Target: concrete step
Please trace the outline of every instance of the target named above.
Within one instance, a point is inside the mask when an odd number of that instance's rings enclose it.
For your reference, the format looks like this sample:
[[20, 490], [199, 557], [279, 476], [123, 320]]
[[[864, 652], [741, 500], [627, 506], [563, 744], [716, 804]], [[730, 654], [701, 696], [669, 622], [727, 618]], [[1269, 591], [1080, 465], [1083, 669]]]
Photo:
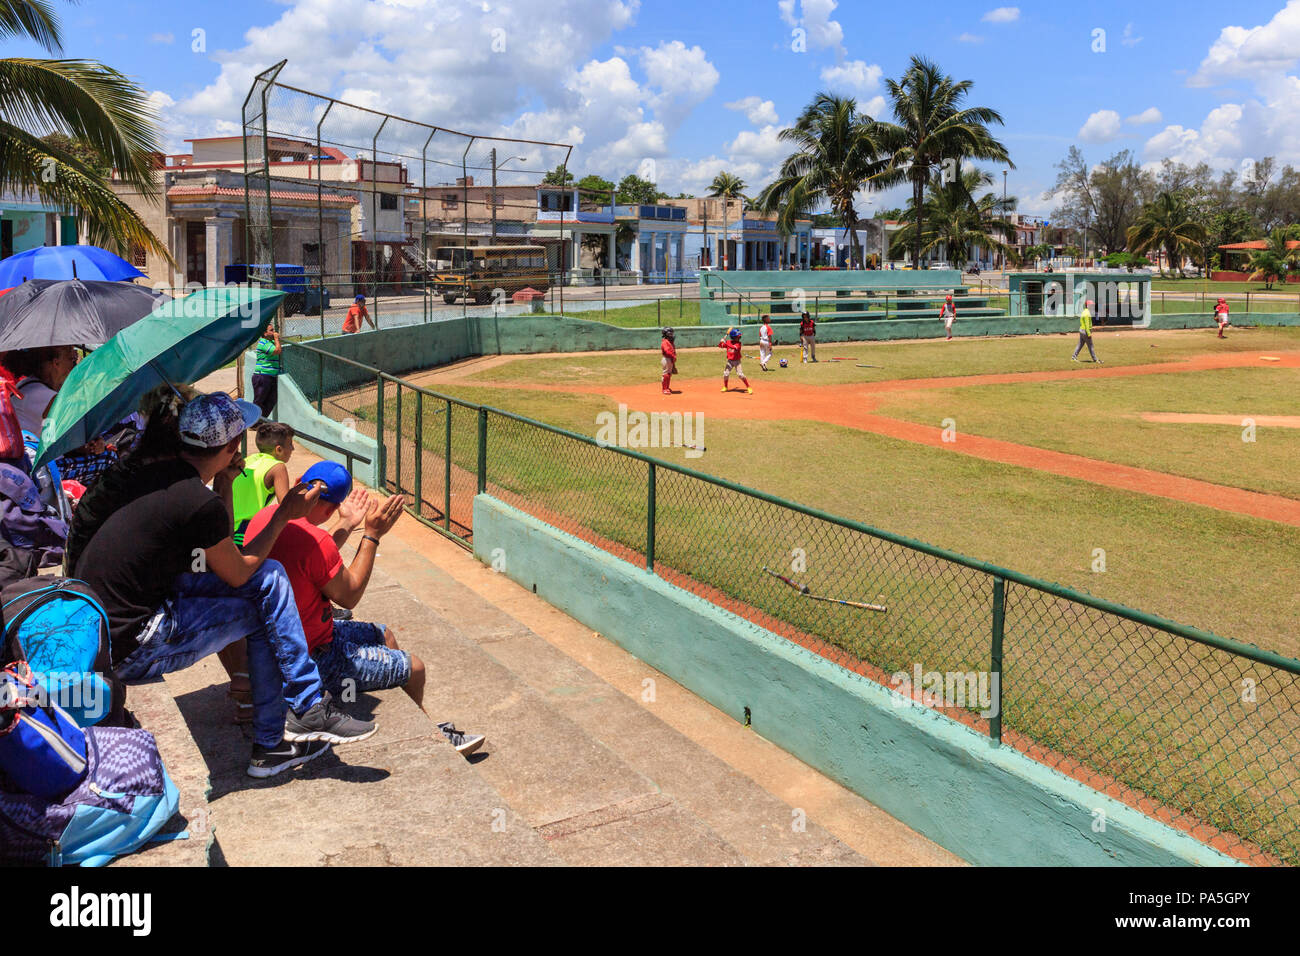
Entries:
[[348, 709], [378, 719], [380, 731], [367, 741], [337, 748], [307, 765], [262, 782], [244, 774], [252, 744], [231, 721], [232, 710], [225, 696], [227, 678], [215, 656], [165, 678], [188, 728], [204, 757], [213, 786], [208, 800], [214, 835], [212, 865], [342, 866], [361, 865], [550, 865], [560, 862], [547, 845], [434, 729], [422, 711], [400, 690], [363, 695]]
[[127, 706], [142, 726], [153, 734], [166, 770], [179, 791], [179, 813], [162, 829], [161, 834], [189, 833], [189, 838], [151, 844], [133, 854], [115, 859], [112, 866], [177, 866], [208, 867], [212, 836], [208, 798], [210, 787], [207, 765], [187, 727], [165, 681], [128, 688]]
[[[729, 862], [755, 864], [849, 863], [960, 864], [955, 857], [737, 724], [665, 677], [500, 575], [493, 574], [460, 548], [413, 522], [403, 522], [403, 533], [385, 537], [367, 600], [389, 594], [393, 602], [374, 610], [390, 615], [385, 621], [422, 620], [416, 640], [402, 642], [426, 660], [430, 675], [425, 707], [433, 713], [444, 706], [473, 731], [488, 733], [492, 756], [476, 766], [569, 863]], [[495, 665], [486, 676], [445, 671], [440, 655], [452, 637], [472, 640]], [[778, 796], [728, 761], [737, 751], [751, 764], [770, 760], [784, 765], [783, 781], [790, 791]], [[683, 702], [703, 719], [684, 728], [667, 724], [660, 715], [665, 698]], [[852, 848], [822, 826], [804, 799], [813, 795], [856, 841]], [[720, 743], [713, 752], [700, 741], [735, 734], [744, 741]], [[581, 633], [579, 656], [556, 635]], [[521, 621], [512, 611], [550, 628], [546, 638]], [[674, 832], [695, 855], [683, 855], [669, 838]], [[469, 585], [448, 572], [450, 565], [475, 579]], [[603, 831], [613, 824], [629, 838], [617, 839]], [[600, 662], [602, 675], [583, 665]], [[424, 608], [405, 603], [413, 595]], [[618, 678], [616, 688], [602, 674]]]

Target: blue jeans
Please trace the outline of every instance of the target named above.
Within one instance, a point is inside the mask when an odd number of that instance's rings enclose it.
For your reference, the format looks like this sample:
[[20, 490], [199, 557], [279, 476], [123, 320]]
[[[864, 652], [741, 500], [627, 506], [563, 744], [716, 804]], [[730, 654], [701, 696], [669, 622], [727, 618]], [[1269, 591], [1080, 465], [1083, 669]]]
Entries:
[[114, 669], [119, 679], [128, 684], [145, 682], [184, 668], [242, 638], [247, 638], [255, 742], [271, 748], [282, 740], [287, 706], [300, 715], [321, 699], [322, 685], [318, 671], [307, 650], [306, 641], [287, 574], [280, 563], [267, 559], [244, 585], [234, 589], [213, 573], [182, 573], [174, 580], [173, 591], [141, 630], [139, 647]]
[[388, 648], [385, 636], [386, 630], [382, 624], [342, 620], [334, 620], [331, 640], [317, 648], [314, 658], [324, 686], [334, 697], [346, 700], [345, 692], [349, 690], [362, 692], [402, 687], [409, 681], [411, 674], [411, 657], [406, 650]]

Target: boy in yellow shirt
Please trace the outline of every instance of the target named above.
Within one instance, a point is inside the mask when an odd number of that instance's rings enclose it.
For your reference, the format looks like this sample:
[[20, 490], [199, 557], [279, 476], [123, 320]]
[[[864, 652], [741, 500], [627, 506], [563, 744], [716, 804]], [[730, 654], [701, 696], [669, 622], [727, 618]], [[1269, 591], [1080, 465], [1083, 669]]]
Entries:
[[283, 499], [291, 485], [286, 465], [294, 451], [294, 432], [291, 426], [280, 422], [262, 422], [256, 430], [257, 453], [246, 458], [243, 471], [231, 484], [232, 506], [235, 544], [242, 546], [246, 525], [274, 496], [277, 502]]

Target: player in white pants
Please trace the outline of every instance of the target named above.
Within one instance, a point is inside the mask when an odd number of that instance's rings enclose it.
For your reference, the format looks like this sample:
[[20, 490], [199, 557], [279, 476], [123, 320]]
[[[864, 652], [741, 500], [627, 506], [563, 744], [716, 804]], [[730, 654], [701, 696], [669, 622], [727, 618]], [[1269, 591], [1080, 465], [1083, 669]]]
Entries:
[[941, 309], [941, 319], [943, 319], [945, 326], [947, 340], [952, 340], [952, 328], [955, 317], [955, 307], [952, 295], [948, 295]]
[[769, 316], [764, 314], [761, 319], [759, 330], [759, 352], [760, 366], [763, 371], [768, 371], [767, 364], [771, 359], [773, 348], [773, 336]]

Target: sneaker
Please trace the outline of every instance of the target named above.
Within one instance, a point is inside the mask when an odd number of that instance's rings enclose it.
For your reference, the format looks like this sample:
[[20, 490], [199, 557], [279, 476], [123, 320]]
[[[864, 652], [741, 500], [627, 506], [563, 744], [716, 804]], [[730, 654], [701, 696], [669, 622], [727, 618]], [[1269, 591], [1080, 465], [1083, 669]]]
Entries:
[[749, 387], [746, 387], [745, 392], [747, 394], [751, 394], [753, 393], [753, 389]]
[[335, 606], [333, 607], [332, 616], [334, 620], [353, 620], [353, 612], [349, 609]]
[[723, 393], [725, 393], [729, 391], [729, 387], [725, 386], [723, 386], [720, 391]]
[[671, 390], [667, 389], [662, 389], [662, 394], [665, 395], [670, 395], [672, 394]]
[[459, 731], [454, 727], [452, 722], [442, 722], [436, 725], [442, 733], [455, 748], [460, 753], [465, 756], [472, 754], [482, 746], [486, 739], [484, 735], [468, 734]]
[[1096, 361], [1097, 364], [1104, 364], [1103, 360], [1102, 360], [1098, 358]]
[[813, 358], [812, 357], [811, 362], [816, 363], [820, 361], [815, 358]]
[[1071, 361], [1075, 363], [1079, 363], [1077, 357], [1071, 356]]
[[254, 744], [251, 759], [246, 771], [247, 775], [257, 778], [271, 777], [291, 768], [308, 762], [330, 750], [331, 745], [324, 741], [294, 742], [285, 738], [272, 748]]
[[375, 733], [377, 726], [373, 721], [362, 721], [351, 717], [336, 708], [329, 693], [325, 692], [319, 701], [301, 716], [289, 713], [285, 724], [284, 739], [295, 742], [322, 741], [337, 744], [357, 742], [367, 739]]

